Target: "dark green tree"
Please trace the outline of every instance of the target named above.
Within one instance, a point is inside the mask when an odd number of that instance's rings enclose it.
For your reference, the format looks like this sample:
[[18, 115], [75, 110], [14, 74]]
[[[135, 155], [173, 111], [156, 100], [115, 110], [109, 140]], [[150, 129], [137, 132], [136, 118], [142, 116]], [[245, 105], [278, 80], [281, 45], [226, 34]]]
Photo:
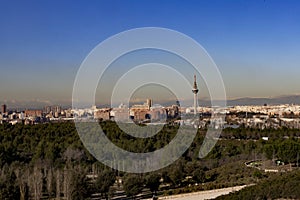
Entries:
[[202, 183], [205, 182], [205, 173], [201, 168], [197, 168], [193, 173], [192, 176], [193, 180], [198, 183]]
[[5, 174], [1, 177], [0, 184], [0, 199], [7, 200], [5, 199], [9, 200], [20, 199], [20, 193], [18, 185], [16, 183], [16, 176], [14, 172], [8, 171], [9, 172], [5, 172]]
[[146, 185], [150, 190], [152, 193], [156, 194], [157, 190], [158, 191], [160, 183], [161, 176], [157, 173], [152, 173], [150, 174], [145, 177], [146, 181]]
[[300, 146], [299, 143], [293, 140], [286, 140], [279, 145], [278, 150], [278, 157], [283, 161], [288, 163], [292, 163], [297, 161], [297, 155], [300, 150]]
[[110, 190], [110, 188], [115, 182], [116, 178], [115, 173], [111, 170], [104, 170], [99, 173], [97, 178], [96, 180], [95, 187], [96, 191], [100, 193], [105, 196], [105, 199], [108, 199], [108, 194]]
[[143, 184], [143, 178], [137, 175], [130, 174], [126, 176], [125, 176], [123, 184], [123, 188], [125, 192], [128, 197], [133, 197], [131, 198], [135, 199], [135, 196], [141, 192], [144, 187]]
[[78, 170], [80, 171], [73, 171], [72, 174], [71, 178], [70, 187], [71, 199], [74, 200], [83, 200], [87, 199], [90, 195], [91, 193], [91, 189], [88, 183], [87, 176], [86, 178], [86, 173], [82, 170]]
[[168, 175], [171, 180], [173, 185], [175, 186], [179, 186], [184, 178], [185, 178], [186, 174], [185, 175], [184, 165], [185, 161], [182, 159], [175, 162], [175, 163], [171, 165], [169, 172], [168, 170]]

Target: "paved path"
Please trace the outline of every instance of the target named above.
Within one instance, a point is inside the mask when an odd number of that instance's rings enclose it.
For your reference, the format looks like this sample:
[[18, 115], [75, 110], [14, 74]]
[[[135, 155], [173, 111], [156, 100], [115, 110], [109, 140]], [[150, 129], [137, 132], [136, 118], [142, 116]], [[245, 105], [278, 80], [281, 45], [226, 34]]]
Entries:
[[184, 200], [198, 200], [213, 199], [219, 196], [223, 195], [228, 194], [231, 192], [233, 192], [238, 191], [247, 186], [248, 185], [244, 185], [242, 186], [238, 186], [226, 188], [220, 189], [210, 190], [198, 192], [183, 194], [167, 196], [163, 197], [159, 197], [159, 200], [167, 199]]

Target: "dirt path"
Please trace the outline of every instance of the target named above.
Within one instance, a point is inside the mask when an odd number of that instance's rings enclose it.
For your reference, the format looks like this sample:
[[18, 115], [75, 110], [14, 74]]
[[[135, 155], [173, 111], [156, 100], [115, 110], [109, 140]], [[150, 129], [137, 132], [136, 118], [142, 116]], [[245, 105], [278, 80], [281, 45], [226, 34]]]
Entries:
[[159, 197], [159, 200], [167, 199], [186, 200], [198, 200], [213, 199], [219, 196], [223, 195], [228, 194], [231, 192], [235, 192], [240, 190], [247, 186], [248, 185], [244, 185], [242, 186], [238, 186], [226, 188], [220, 189], [210, 190], [198, 192], [183, 194], [167, 196], [163, 197]]

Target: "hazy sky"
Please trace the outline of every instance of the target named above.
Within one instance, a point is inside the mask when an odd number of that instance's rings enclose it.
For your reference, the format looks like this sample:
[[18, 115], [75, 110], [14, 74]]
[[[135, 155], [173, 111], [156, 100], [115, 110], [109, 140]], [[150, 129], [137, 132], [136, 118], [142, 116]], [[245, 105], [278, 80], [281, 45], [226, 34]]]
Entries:
[[300, 94], [299, 80], [300, 70], [300, 2], [296, 0], [292, 1], [261, 0], [253, 1], [197, 1], [168, 0], [156, 1], [124, 0], [114, 1], [10, 1], [0, 0], [0, 102], [7, 101], [32, 101], [71, 102], [73, 83], [78, 69], [83, 60], [94, 47], [102, 41], [111, 36], [125, 30], [141, 27], [164, 27], [179, 31], [193, 38], [205, 48], [217, 65], [223, 77], [228, 98], [247, 97], [269, 97], [283, 95]]

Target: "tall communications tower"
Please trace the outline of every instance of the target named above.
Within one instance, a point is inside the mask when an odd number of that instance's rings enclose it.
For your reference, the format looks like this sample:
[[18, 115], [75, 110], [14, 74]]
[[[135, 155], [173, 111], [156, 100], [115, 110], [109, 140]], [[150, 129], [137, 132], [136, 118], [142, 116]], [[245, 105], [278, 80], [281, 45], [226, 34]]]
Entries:
[[192, 91], [194, 94], [194, 112], [195, 116], [197, 112], [197, 94], [199, 90], [198, 89], [196, 79], [196, 75], [194, 75], [194, 83]]

